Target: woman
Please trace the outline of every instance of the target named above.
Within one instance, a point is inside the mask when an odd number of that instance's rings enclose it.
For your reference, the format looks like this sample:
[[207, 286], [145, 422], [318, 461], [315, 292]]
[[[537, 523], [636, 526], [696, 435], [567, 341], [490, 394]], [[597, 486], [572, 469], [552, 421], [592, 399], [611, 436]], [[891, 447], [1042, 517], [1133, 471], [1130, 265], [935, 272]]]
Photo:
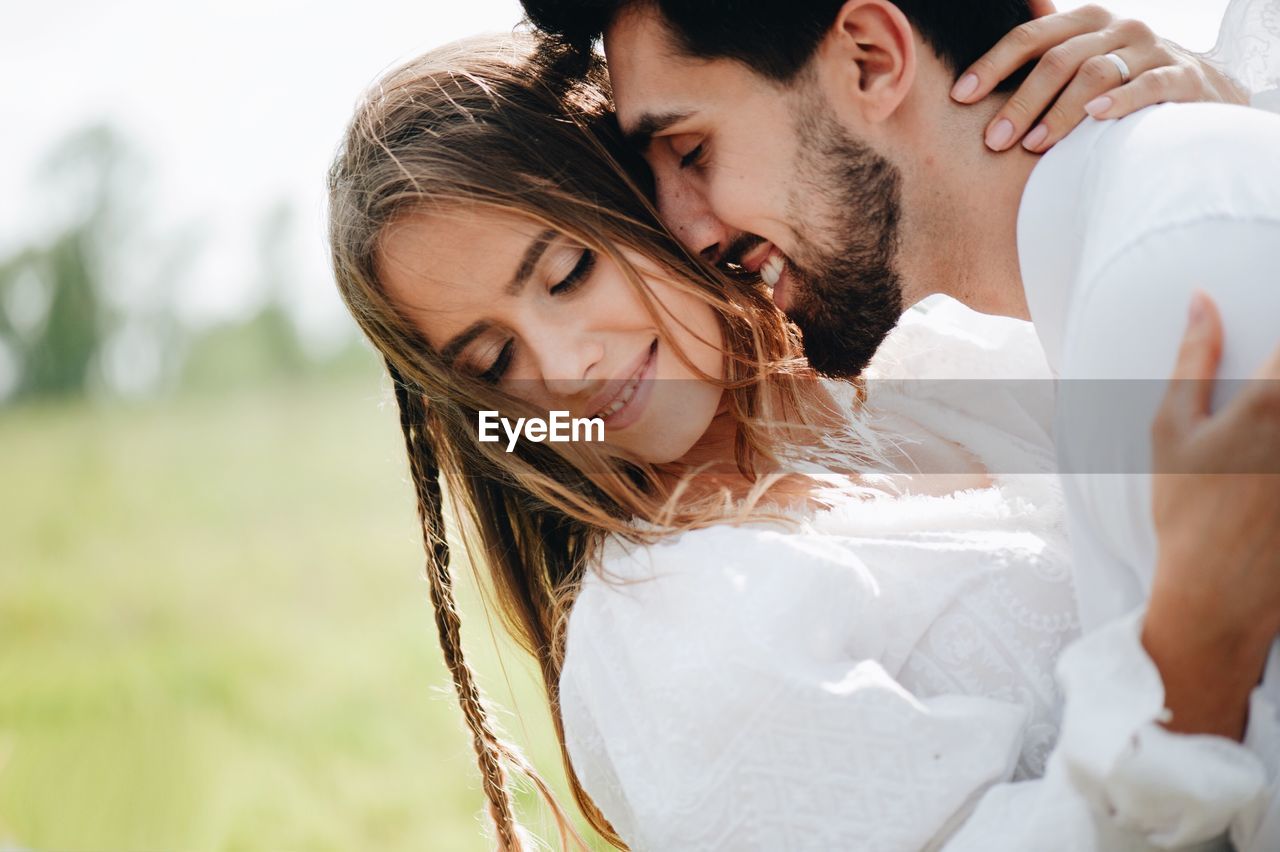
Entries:
[[[483, 566], [506, 626], [539, 661], [576, 796], [592, 824], [613, 841], [647, 847], [860, 842], [884, 849], [944, 843], [990, 785], [1040, 775], [1054, 739], [1060, 700], [1050, 674], [1057, 654], [1076, 634], [1057, 494], [1047, 482], [995, 481], [984, 472], [984, 448], [962, 446], [938, 412], [905, 394], [862, 402], [852, 388], [817, 380], [798, 358], [797, 341], [758, 280], [726, 278], [685, 252], [659, 228], [610, 131], [602, 69], [573, 84], [556, 72], [554, 55], [531, 56], [528, 43], [502, 40], [448, 47], [387, 76], [357, 113], [331, 175], [331, 234], [337, 281], [350, 308], [384, 357], [393, 380], [429, 555], [428, 575], [441, 640], [475, 744], [500, 844], [520, 846], [503, 768], [524, 765], [491, 727], [460, 646], [439, 480], [446, 481], [474, 565]], [[480, 441], [480, 412], [534, 418], [554, 409], [604, 421], [606, 442]], [[942, 453], [961, 476], [947, 483], [866, 475], [913, 469], [922, 452]], [[1049, 464], [1040, 420], [1028, 415], [1026, 432], [1001, 443], [1023, 447], [1029, 464]], [[957, 336], [925, 328], [904, 357], [932, 341], [964, 352]], [[915, 432], [919, 446], [894, 443]]]

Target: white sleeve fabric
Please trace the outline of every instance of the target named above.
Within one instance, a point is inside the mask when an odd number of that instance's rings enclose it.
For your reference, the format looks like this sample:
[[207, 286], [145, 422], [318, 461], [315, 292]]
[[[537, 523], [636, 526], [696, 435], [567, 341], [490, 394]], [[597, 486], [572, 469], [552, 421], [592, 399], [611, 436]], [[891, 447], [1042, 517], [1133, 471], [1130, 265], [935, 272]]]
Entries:
[[[1145, 850], [1177, 845], [1184, 838], [1167, 832], [1169, 812], [1185, 800], [1162, 798], [1164, 777], [1196, 776], [1221, 801], [1254, 782], [1253, 766], [1224, 761], [1219, 769], [1203, 772], [1200, 757], [1218, 747], [1209, 737], [1184, 754], [1192, 763], [1159, 763], [1180, 753], [1143, 740], [1132, 754], [1126, 737], [1160, 714], [1159, 680], [1135, 663], [1125, 635], [1092, 637], [1071, 655], [1076, 667], [1067, 669], [1073, 735], [1052, 753], [1044, 779], [1012, 781], [1028, 714], [1020, 704], [965, 695], [912, 696], [880, 661], [895, 615], [880, 604], [875, 576], [846, 548], [819, 537], [756, 528], [716, 527], [609, 560], [615, 583], [588, 582], [571, 615], [560, 697], [569, 756], [588, 793], [632, 849], [766, 850], [789, 849], [944, 850], [948, 852], [1060, 852]], [[1130, 822], [1097, 821], [1081, 791], [1112, 796]], [[1080, 765], [1101, 766], [1102, 786], [1078, 777]], [[1224, 849], [1224, 839], [1211, 835], [1203, 849]]]
[[587, 584], [571, 613], [560, 698], [570, 758], [588, 793], [632, 849], [819, 849], [916, 850], [939, 845], [987, 788], [1012, 776], [1026, 719], [1024, 708], [1012, 703], [961, 695], [919, 699], [905, 691], [876, 659], [893, 616], [878, 606], [876, 582], [849, 550], [816, 537], [756, 528], [717, 527], [685, 534], [677, 541], [640, 549], [604, 567], [628, 577], [622, 585]]
[[[1140, 643], [1143, 611], [1138, 610], [1082, 638], [1062, 656], [1058, 673], [1067, 699], [1057, 754], [1072, 784], [1098, 813], [1121, 834], [1146, 837], [1158, 848], [1183, 848], [1199, 843], [1221, 843], [1229, 829], [1238, 849], [1247, 849], [1266, 796], [1267, 774], [1255, 751], [1222, 737], [1173, 734], [1159, 724], [1168, 719], [1160, 674]], [[1274, 712], [1259, 690], [1255, 690], [1251, 710], [1257, 721], [1253, 733], [1274, 725]]]
[[[1090, 520], [1073, 531], [1075, 553], [1108, 552], [1132, 568], [1147, 595], [1155, 562], [1155, 534], [1150, 522], [1150, 424], [1168, 381], [1150, 379], [1171, 373], [1192, 289], [1205, 289], [1215, 299], [1224, 319], [1226, 344], [1220, 379], [1247, 378], [1277, 343], [1274, 316], [1280, 316], [1280, 288], [1274, 260], [1280, 241], [1280, 217], [1244, 219], [1227, 215], [1160, 229], [1098, 266], [1072, 301], [1057, 427], [1060, 456], [1071, 469], [1066, 492], [1070, 514]], [[1174, 735], [1162, 728], [1164, 694], [1158, 672], [1140, 644], [1141, 608], [1096, 627], [1063, 656], [1059, 672], [1067, 701], [1059, 750], [1067, 774], [1099, 813], [1121, 828], [1140, 831], [1166, 847], [1209, 840], [1227, 829], [1238, 850], [1280, 849], [1280, 805], [1276, 805], [1280, 726], [1275, 698], [1280, 682], [1270, 671], [1252, 697], [1244, 745], [1221, 738]], [[1214, 392], [1215, 408], [1240, 389], [1240, 384], [1220, 381]], [[1100, 390], [1099, 379], [1112, 380], [1124, 398]], [[1100, 578], [1090, 593], [1102, 602], [1106, 584]], [[1076, 572], [1081, 591], [1088, 597], [1087, 574]]]

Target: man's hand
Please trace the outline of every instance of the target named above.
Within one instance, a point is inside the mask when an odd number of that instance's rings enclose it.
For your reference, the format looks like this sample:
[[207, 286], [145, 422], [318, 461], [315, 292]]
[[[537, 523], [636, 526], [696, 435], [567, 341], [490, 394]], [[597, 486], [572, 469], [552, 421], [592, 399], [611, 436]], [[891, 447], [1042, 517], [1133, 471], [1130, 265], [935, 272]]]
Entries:
[[1264, 365], [1245, 390], [1217, 414], [1209, 414], [1210, 395], [1222, 348], [1221, 320], [1209, 297], [1196, 293], [1172, 381], [1154, 425], [1153, 511], [1158, 540], [1158, 560], [1142, 641], [1162, 675], [1172, 718], [1166, 727], [1178, 732], [1216, 734], [1240, 740], [1244, 731], [1250, 692], [1260, 679], [1272, 640], [1280, 630], [1280, 350]]
[[[1158, 36], [1141, 21], [1119, 19], [1101, 7], [1092, 5], [1061, 13], [1053, 13], [1053, 3], [1044, 0], [1031, 4], [1037, 18], [1012, 30], [959, 77], [951, 96], [966, 105], [980, 101], [1001, 82], [1033, 59], [1040, 59], [1031, 73], [986, 127], [985, 138], [991, 150], [1005, 151], [1021, 140], [1024, 148], [1037, 153], [1045, 151], [1075, 128], [1088, 115], [1101, 119], [1120, 118], [1146, 106], [1166, 102], [1215, 101], [1248, 104], [1248, 93], [1236, 82], [1203, 59]], [[1117, 65], [1105, 57], [1109, 52], [1121, 58], [1132, 77], [1126, 84]]]

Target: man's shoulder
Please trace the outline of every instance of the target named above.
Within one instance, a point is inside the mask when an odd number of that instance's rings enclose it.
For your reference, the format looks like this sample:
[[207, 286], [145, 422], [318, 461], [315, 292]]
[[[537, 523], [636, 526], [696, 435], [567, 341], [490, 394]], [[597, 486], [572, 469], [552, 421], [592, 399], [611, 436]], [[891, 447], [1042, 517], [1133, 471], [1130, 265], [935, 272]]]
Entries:
[[1216, 197], [1230, 195], [1256, 186], [1258, 181], [1280, 184], [1280, 115], [1243, 107], [1219, 104], [1168, 104], [1144, 109], [1124, 119], [1104, 123], [1088, 147], [1086, 167], [1098, 189], [1113, 189], [1098, 196], [1114, 201], [1116, 192], [1143, 192], [1146, 208], [1154, 201], [1181, 205], [1190, 197], [1205, 203]]
[[1248, 108], [1216, 104], [1173, 104], [1145, 109], [1129, 117], [1098, 126], [1074, 152], [1081, 189], [1081, 222], [1085, 238], [1082, 272], [1103, 261], [1151, 233], [1206, 221], [1280, 219], [1280, 116]]
[[1082, 282], [1090, 280], [1120, 256], [1158, 235], [1187, 234], [1201, 225], [1216, 227], [1232, 222], [1280, 221], [1280, 115], [1249, 108], [1210, 104], [1172, 104], [1147, 108], [1121, 120], [1100, 122], [1090, 118], [1047, 153], [1032, 172], [1018, 216], [1019, 251], [1029, 308], [1052, 364], [1060, 368], [1069, 308]]

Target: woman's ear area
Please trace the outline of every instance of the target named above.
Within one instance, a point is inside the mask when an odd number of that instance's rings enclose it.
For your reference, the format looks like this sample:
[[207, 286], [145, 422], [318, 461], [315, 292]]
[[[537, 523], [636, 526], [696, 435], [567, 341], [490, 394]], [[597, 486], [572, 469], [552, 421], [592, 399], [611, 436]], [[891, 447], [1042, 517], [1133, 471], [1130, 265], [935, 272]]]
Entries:
[[889, 118], [905, 100], [915, 80], [920, 46], [910, 22], [897, 6], [887, 0], [847, 0], [837, 13], [832, 25], [814, 57], [818, 72], [833, 106], [840, 112], [852, 111], [864, 123], [879, 123]]

